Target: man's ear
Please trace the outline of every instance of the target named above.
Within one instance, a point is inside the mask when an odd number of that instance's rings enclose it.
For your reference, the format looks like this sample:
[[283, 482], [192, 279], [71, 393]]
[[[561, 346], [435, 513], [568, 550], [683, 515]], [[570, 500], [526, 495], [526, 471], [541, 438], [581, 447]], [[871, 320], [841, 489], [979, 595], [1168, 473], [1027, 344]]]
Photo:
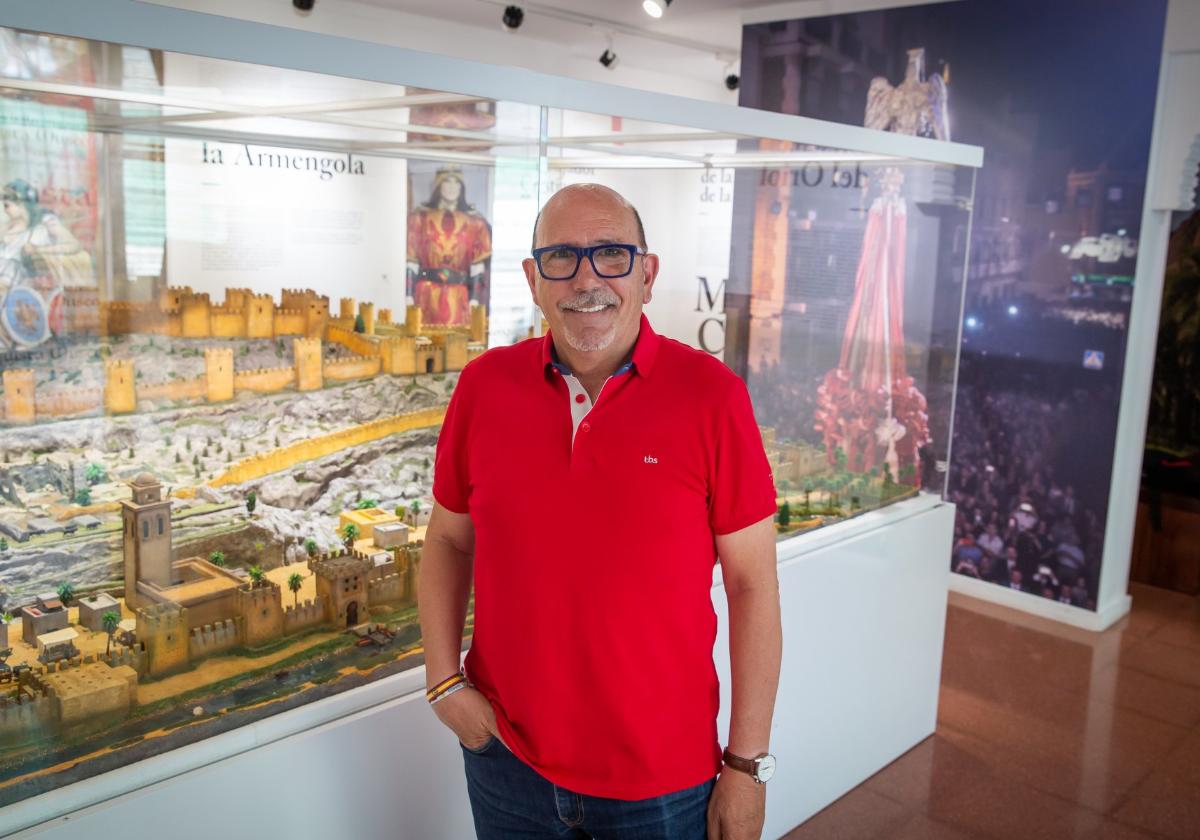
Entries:
[[649, 303], [652, 298], [652, 287], [658, 275], [659, 269], [659, 259], [657, 254], [650, 253], [643, 256], [643, 304]]

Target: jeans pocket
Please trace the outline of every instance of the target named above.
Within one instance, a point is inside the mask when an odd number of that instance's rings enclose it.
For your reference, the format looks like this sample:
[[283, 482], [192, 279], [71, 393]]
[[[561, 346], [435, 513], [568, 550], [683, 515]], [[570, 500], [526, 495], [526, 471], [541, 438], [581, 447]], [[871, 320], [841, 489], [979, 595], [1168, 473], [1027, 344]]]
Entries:
[[468, 747], [460, 742], [460, 745], [465, 752], [474, 755], [482, 755], [488, 752], [498, 741], [495, 735], [490, 735], [483, 744], [476, 748]]

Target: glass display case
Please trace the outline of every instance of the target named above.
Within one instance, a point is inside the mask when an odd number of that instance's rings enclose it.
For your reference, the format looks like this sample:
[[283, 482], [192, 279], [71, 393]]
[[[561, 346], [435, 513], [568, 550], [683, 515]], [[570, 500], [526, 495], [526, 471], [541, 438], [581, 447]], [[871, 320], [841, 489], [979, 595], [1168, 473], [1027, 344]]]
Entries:
[[0, 807], [418, 666], [422, 660], [414, 588], [429, 510], [436, 436], [459, 371], [487, 348], [540, 336], [545, 328], [521, 273], [539, 206], [562, 185], [586, 181], [607, 184], [634, 202], [663, 268], [647, 313], [657, 331], [725, 360], [749, 385], [778, 488], [780, 539], [923, 493], [941, 496], [944, 487], [974, 169], [920, 140], [928, 155], [833, 149], [805, 142], [799, 118], [789, 136], [758, 136], [737, 125], [674, 123], [539, 104], [526, 91], [501, 99], [0, 28], [0, 183], [3, 187], [3, 250], [0, 254], [0, 593]]

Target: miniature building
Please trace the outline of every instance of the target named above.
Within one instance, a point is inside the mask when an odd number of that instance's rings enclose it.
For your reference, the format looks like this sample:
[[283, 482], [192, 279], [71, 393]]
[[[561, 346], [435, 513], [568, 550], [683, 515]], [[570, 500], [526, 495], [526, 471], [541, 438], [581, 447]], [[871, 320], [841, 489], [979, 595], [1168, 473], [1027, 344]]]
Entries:
[[126, 584], [126, 602], [132, 609], [149, 602], [139, 594], [137, 584], [143, 581], [165, 587], [172, 585], [170, 499], [162, 500], [161, 485], [152, 474], [143, 471], [130, 482], [133, 499], [121, 501], [123, 528], [124, 576]]
[[24, 607], [21, 612], [22, 624], [22, 638], [25, 643], [31, 646], [37, 645], [39, 636], [68, 627], [69, 623], [67, 611], [56, 597], [39, 596], [38, 605]]
[[38, 635], [36, 640], [38, 661], [47, 664], [65, 659], [70, 659], [80, 654], [73, 642], [78, 638], [78, 632], [70, 627], [61, 629]]
[[60, 726], [67, 727], [79, 722], [102, 716], [124, 717], [129, 711], [136, 693], [137, 672], [127, 665], [111, 667], [103, 663], [87, 663], [80, 667], [48, 674], [40, 678], [52, 702], [52, 717]]
[[379, 549], [390, 549], [408, 543], [408, 526], [401, 522], [397, 522], [375, 525], [373, 529], [373, 542]]
[[380, 526], [399, 523], [400, 519], [395, 514], [379, 508], [345, 509], [339, 515], [339, 521], [338, 530], [340, 535], [346, 524], [353, 524], [358, 527], [359, 533], [358, 540], [367, 540], [378, 544], [375, 535], [375, 529]]
[[119, 620], [121, 613], [120, 603], [108, 594], [102, 593], [79, 599], [79, 613], [78, 624], [94, 631], [103, 631], [103, 617], [106, 612], [115, 612]]
[[373, 568], [373, 563], [368, 559], [351, 555], [343, 555], [313, 561], [310, 566], [315, 576], [318, 599], [325, 602], [328, 612], [328, 621], [338, 627], [352, 627], [367, 619], [367, 588], [369, 575]]

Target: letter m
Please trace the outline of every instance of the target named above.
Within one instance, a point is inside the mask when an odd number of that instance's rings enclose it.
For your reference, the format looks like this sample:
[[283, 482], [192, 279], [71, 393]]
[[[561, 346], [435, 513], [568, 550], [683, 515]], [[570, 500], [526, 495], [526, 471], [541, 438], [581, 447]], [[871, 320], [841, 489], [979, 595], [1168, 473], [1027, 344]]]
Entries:
[[696, 312], [713, 311], [715, 308], [717, 300], [722, 293], [725, 282], [724, 278], [721, 280], [715, 292], [711, 291], [707, 278], [703, 276], [698, 276], [699, 283], [698, 288]]

